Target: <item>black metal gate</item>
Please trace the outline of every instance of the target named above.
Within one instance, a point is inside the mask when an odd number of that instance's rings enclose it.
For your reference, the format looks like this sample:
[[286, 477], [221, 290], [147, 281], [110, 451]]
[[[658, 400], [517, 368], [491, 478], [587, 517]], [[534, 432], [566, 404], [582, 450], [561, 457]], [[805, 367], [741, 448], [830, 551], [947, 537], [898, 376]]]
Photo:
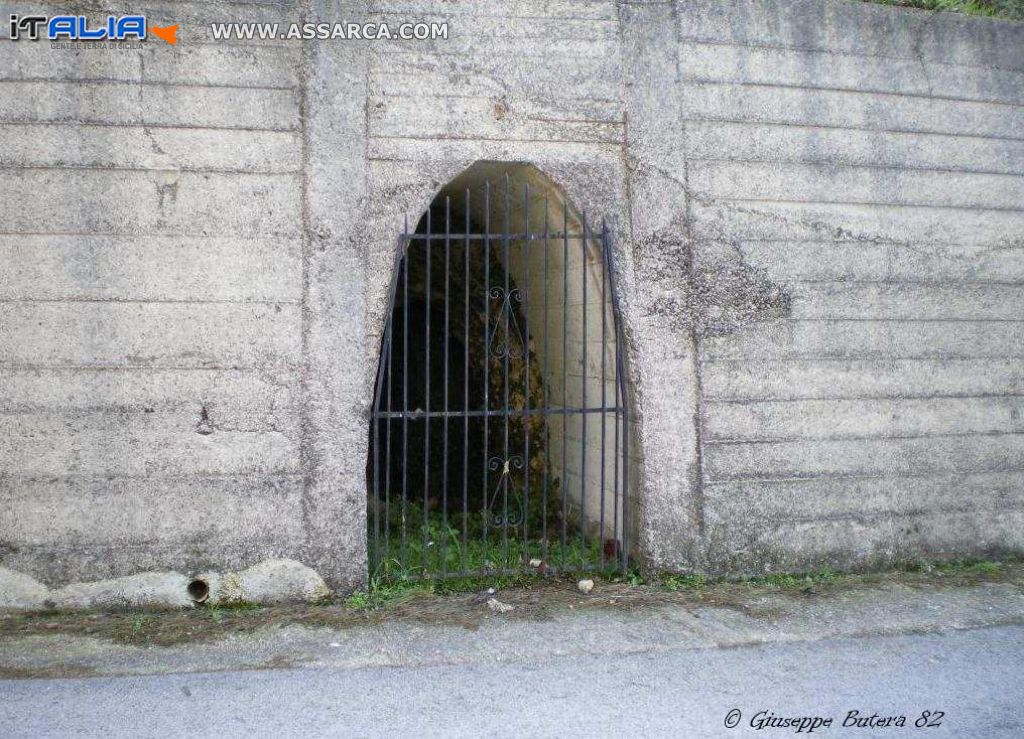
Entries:
[[595, 231], [562, 201], [551, 211], [548, 194], [532, 195], [530, 186], [506, 175], [502, 183], [440, 194], [411, 233], [406, 222], [392, 284], [371, 417], [368, 523], [371, 573], [389, 578], [625, 569], [628, 550], [629, 427], [619, 315], [606, 225]]

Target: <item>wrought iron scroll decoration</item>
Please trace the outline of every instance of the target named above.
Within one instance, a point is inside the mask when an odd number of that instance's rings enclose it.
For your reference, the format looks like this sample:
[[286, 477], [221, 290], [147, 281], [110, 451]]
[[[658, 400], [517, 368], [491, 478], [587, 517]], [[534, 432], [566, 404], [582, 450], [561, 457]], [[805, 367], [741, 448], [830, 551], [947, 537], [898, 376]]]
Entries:
[[[507, 291], [498, 286], [492, 287], [489, 294], [492, 300], [501, 300], [501, 306], [496, 315], [488, 340], [488, 352], [494, 358], [501, 359], [507, 356], [511, 359], [522, 359], [525, 355], [525, 340], [515, 311], [511, 302], [522, 303], [522, 297], [518, 288], [514, 287]], [[504, 325], [506, 316], [508, 328], [503, 340], [499, 343], [494, 343], [499, 331]], [[513, 330], [519, 341], [519, 349], [514, 347], [511, 340]]]

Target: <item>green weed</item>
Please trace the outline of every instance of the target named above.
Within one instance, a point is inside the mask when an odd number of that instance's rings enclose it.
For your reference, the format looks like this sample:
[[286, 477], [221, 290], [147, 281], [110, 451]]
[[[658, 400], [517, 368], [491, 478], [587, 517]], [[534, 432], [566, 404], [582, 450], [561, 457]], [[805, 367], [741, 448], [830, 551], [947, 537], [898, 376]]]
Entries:
[[879, 4], [937, 11], [956, 12], [968, 15], [975, 15], [1014, 20], [1024, 20], [1024, 0], [865, 0]]

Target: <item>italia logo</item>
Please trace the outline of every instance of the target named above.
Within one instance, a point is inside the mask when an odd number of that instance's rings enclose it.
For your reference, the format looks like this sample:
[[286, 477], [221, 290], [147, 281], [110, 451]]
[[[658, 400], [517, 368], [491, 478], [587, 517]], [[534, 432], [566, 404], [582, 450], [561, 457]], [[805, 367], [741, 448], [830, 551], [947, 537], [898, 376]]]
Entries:
[[[51, 41], [109, 41], [145, 40], [147, 36], [147, 20], [145, 16], [138, 15], [118, 16], [108, 16], [105, 23], [90, 21], [84, 16], [20, 16], [11, 14], [10, 19], [10, 40], [19, 40], [23, 38], [34, 41], [44, 39]], [[148, 27], [148, 32], [171, 45], [175, 44], [178, 25], [164, 27], [154, 26]]]

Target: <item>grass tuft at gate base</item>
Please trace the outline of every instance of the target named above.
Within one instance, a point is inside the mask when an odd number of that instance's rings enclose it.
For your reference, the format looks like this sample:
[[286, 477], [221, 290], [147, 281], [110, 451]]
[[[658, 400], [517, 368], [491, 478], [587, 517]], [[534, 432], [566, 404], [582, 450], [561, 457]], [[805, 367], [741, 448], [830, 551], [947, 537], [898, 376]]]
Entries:
[[[622, 568], [619, 560], [598, 537], [583, 538], [574, 524], [566, 524], [566, 538], [562, 540], [560, 524], [548, 529], [547, 537], [525, 536], [522, 525], [503, 527], [489, 526], [485, 533], [479, 512], [465, 521], [461, 513], [444, 516], [438, 511], [431, 512], [425, 522], [420, 505], [409, 503], [405, 507], [406, 526], [404, 544], [400, 522], [392, 521], [388, 534], [377, 539], [371, 560], [375, 564], [371, 579], [383, 583], [434, 578], [456, 578], [473, 581], [501, 576], [569, 574], [579, 572], [596, 572], [611, 575]], [[527, 531], [539, 531], [540, 523], [528, 520]], [[541, 566], [530, 566], [530, 561], [541, 562]], [[464, 541], [463, 523], [468, 537]], [[375, 540], [371, 535], [371, 547]]]

